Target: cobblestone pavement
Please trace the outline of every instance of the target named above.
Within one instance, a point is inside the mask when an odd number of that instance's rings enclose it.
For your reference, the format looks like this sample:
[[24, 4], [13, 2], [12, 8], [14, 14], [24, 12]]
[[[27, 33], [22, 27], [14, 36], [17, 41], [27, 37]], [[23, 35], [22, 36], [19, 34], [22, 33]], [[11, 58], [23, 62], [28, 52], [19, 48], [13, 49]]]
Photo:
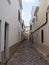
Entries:
[[49, 63], [40, 56], [40, 55], [36, 50], [31, 43], [28, 42], [30, 41], [24, 41], [21, 46], [17, 51], [14, 56], [13, 56], [7, 64], [8, 65], [49, 65]]

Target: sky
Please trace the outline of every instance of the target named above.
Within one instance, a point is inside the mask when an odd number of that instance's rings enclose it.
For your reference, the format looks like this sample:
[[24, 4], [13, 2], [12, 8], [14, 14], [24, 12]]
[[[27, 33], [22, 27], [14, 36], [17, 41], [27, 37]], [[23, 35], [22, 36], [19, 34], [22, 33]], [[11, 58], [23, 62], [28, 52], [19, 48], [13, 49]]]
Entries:
[[39, 4], [39, 0], [22, 0], [23, 9], [22, 10], [22, 18], [24, 21], [25, 26], [29, 26], [29, 23], [31, 18], [31, 14], [32, 6], [38, 6]]

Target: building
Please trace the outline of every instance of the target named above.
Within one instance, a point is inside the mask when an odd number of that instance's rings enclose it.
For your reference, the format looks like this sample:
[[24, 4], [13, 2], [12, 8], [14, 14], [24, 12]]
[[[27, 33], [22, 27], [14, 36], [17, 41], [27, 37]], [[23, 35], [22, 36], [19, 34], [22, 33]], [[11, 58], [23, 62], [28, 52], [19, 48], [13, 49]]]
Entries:
[[24, 21], [23, 19], [22, 21], [22, 29], [21, 40], [24, 41], [24, 33], [25, 29], [23, 28], [25, 28]]
[[32, 16], [31, 20], [33, 24], [32, 23], [33, 28], [32, 31], [32, 35], [30, 35], [34, 38], [32, 39], [34, 43], [34, 44], [37, 48], [43, 55], [48, 56], [49, 54], [49, 0], [39, 0], [40, 3], [38, 4], [40, 5], [35, 7], [35, 5], [32, 9]]
[[17, 47], [18, 47], [20, 43], [19, 43], [21, 40], [22, 24], [21, 21], [22, 21], [21, 16], [22, 18], [22, 0], [0, 0], [0, 62], [2, 62], [2, 57], [4, 54], [4, 59], [5, 61], [4, 62], [8, 61], [9, 57], [10, 59], [11, 57], [15, 52]]
[[33, 43], [33, 36], [32, 31], [33, 33], [33, 29], [34, 25], [33, 27], [32, 17], [30, 20], [30, 31], [29, 35], [30, 39], [29, 37], [31, 43]]
[[29, 38], [30, 26], [25, 26], [24, 31], [25, 29], [24, 34], [25, 39], [29, 40]]

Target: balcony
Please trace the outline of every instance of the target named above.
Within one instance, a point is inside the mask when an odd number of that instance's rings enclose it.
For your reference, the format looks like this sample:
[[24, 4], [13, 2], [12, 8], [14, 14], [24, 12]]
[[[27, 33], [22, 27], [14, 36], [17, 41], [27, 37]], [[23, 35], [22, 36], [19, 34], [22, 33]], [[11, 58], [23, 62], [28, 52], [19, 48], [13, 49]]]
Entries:
[[32, 8], [31, 15], [34, 16], [34, 15], [36, 8], [34, 5]]
[[32, 8], [31, 15], [33, 16], [38, 12], [39, 8], [39, 6], [33, 6]]

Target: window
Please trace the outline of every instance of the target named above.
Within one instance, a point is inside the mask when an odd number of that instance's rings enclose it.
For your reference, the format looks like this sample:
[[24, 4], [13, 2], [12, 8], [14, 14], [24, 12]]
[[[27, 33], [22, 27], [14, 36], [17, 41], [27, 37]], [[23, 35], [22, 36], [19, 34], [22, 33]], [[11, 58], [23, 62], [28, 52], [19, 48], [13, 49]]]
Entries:
[[48, 13], [46, 13], [46, 21], [48, 21]]
[[20, 11], [18, 9], [18, 19], [20, 23]]
[[32, 25], [30, 25], [30, 30], [32, 30]]
[[41, 30], [41, 41], [43, 44], [44, 40], [44, 32], [45, 31]]
[[36, 13], [36, 21], [38, 21], [38, 17]]
[[22, 29], [24, 25], [22, 22]]
[[33, 20], [32, 23], [33, 21], [33, 26], [35, 26], [35, 19], [33, 19]]

